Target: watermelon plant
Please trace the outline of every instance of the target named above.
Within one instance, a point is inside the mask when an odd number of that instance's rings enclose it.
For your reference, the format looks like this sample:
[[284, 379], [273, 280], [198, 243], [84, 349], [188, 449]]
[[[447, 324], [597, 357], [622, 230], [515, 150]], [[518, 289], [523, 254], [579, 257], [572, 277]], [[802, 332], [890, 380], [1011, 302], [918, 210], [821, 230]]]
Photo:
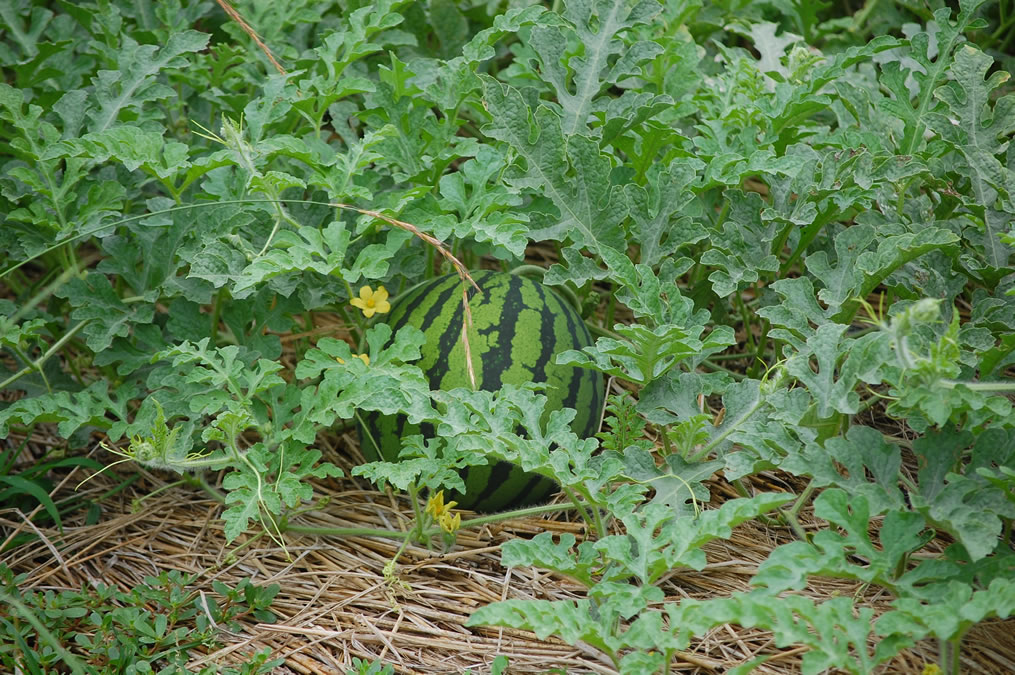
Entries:
[[[35, 527], [60, 526], [80, 504], [53, 496], [49, 473], [92, 464], [83, 455], [134, 461], [217, 498], [228, 542], [265, 532], [284, 548], [290, 533], [322, 533], [300, 525], [321, 481], [346, 480], [323, 440], [359, 422], [366, 462], [351, 472], [403, 497], [414, 526], [368, 535], [451, 546], [457, 531], [512, 517], [565, 510], [584, 522], [586, 537], [540, 535], [503, 546], [504, 566], [538, 566], [582, 585], [572, 599], [512, 598], [477, 608], [469, 625], [512, 627], [594, 650], [619, 673], [669, 672], [698, 640], [724, 624], [767, 630], [775, 646], [802, 648], [802, 671], [877, 672], [919, 641], [937, 641], [940, 670], [957, 674], [970, 630], [1015, 612], [1015, 416], [1012, 409], [1015, 308], [1012, 52], [1015, 10], [1011, 0], [910, 3], [701, 2], [696, 0], [565, 0], [553, 3], [294, 0], [284, 3], [164, 2], [20, 0], [0, 5], [0, 437], [18, 448], [40, 429], [67, 446], [29, 470], [16, 469], [22, 451], [0, 453], [0, 505], [31, 514]], [[759, 565], [747, 591], [692, 599], [674, 585], [681, 571], [707, 568], [704, 546], [755, 519], [787, 538]], [[859, 597], [801, 594], [823, 578], [843, 579], [892, 599], [877, 612]], [[724, 666], [745, 673], [778, 651]], [[509, 273], [526, 264], [540, 267], [541, 282]], [[29, 545], [28, 527], [0, 547]], [[22, 629], [4, 620], [11, 641], [23, 646]], [[495, 512], [474, 517], [450, 503]], [[390, 583], [398, 580], [398, 555], [387, 567]]]
[[[431, 389], [447, 391], [462, 387], [498, 392], [504, 384], [544, 383], [547, 413], [564, 408], [578, 411], [570, 426], [583, 439], [597, 433], [602, 409], [603, 381], [601, 372], [557, 363], [557, 356], [566, 351], [590, 347], [593, 341], [580, 315], [551, 289], [523, 276], [483, 271], [471, 275], [478, 289], [469, 288], [468, 315], [462, 300], [462, 282], [456, 274], [438, 277], [409, 292], [392, 307], [388, 322], [394, 332], [406, 325], [422, 330], [425, 340], [418, 363]], [[527, 473], [506, 461], [489, 465], [466, 467], [461, 471], [466, 490], [453, 496], [459, 507], [489, 512], [548, 500], [557, 487], [549, 477]], [[405, 416], [368, 413], [359, 428], [362, 453], [370, 460], [398, 461], [404, 437], [421, 433], [431, 439], [435, 434], [434, 424], [410, 425]]]

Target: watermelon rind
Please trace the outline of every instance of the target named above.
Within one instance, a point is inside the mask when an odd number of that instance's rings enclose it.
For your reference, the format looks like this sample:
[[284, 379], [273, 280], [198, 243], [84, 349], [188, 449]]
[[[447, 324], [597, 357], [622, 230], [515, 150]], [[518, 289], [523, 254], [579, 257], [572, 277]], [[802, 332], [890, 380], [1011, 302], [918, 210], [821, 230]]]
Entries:
[[[547, 412], [565, 407], [578, 411], [570, 427], [583, 439], [598, 431], [603, 398], [603, 378], [601, 372], [555, 363], [557, 354], [570, 349], [581, 349], [592, 344], [592, 336], [576, 311], [550, 288], [528, 277], [485, 270], [471, 273], [480, 291], [470, 287], [469, 305], [472, 317], [469, 339], [477, 390], [497, 391], [505, 384], [543, 383]], [[406, 324], [421, 329], [426, 339], [419, 365], [433, 390], [449, 391], [458, 387], [472, 388], [466, 366], [464, 345], [461, 339], [464, 316], [461, 279], [454, 273], [422, 283], [394, 301], [387, 319], [393, 335]], [[489, 513], [544, 502], [558, 489], [553, 480], [502, 461], [462, 469], [467, 492], [450, 496], [460, 507]], [[361, 413], [360, 435], [362, 452], [368, 461], [397, 461], [404, 438], [416, 434], [434, 437], [432, 424], [413, 425], [404, 416]]]

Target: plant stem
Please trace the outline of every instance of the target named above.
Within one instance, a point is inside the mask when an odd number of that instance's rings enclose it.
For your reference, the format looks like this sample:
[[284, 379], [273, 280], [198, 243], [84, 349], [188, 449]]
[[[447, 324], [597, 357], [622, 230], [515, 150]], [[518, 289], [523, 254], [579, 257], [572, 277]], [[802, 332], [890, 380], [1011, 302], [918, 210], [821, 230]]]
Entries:
[[42, 355], [37, 359], [27, 365], [4, 381], [0, 383], [0, 390], [2, 390], [25, 375], [37, 369], [42, 374], [42, 366], [51, 356], [57, 352], [81, 330], [86, 325], [90, 322], [90, 319], [85, 319], [76, 325], [55, 343]]
[[717, 217], [714, 226], [716, 230], [721, 230], [724, 223], [729, 213], [731, 206], [730, 200], [724, 200]]
[[581, 504], [573, 502], [571, 503], [542, 505], [482, 516], [462, 521], [461, 529], [468, 527], [479, 526], [504, 520], [527, 517], [546, 513], [559, 512], [580, 509]]
[[611, 283], [611, 288], [608, 302], [604, 319], [604, 324], [607, 326], [614, 326], [614, 316], [616, 305], [616, 294], [615, 289]]
[[593, 518], [585, 507], [585, 505], [581, 502], [570, 488], [564, 487], [564, 491], [578, 510], [585, 522], [594, 527], [600, 537], [605, 536], [605, 528], [597, 511], [595, 511], [595, 518]]
[[[69, 281], [70, 279], [78, 274], [78, 270], [68, 268], [58, 275], [50, 282], [42, 290], [29, 300], [18, 308], [10, 320], [16, 323], [23, 316], [49, 297], [59, 288]], [[80, 262], [82, 266], [87, 267], [100, 257], [96, 255], [87, 258]], [[12, 271], [17, 268], [11, 268]]]
[[414, 483], [409, 485], [408, 491], [411, 505], [412, 505], [414, 514], [414, 533], [417, 538], [422, 536], [423, 532], [424, 512], [420, 510], [419, 501], [419, 489]]
[[812, 223], [805, 228], [795, 249], [788, 258], [780, 267], [779, 274], [779, 278], [785, 278], [797, 260], [801, 257], [823, 228], [832, 217], [832, 209], [828, 209], [825, 213], [819, 214]]
[[[995, 42], [1008, 32], [1015, 23], [1015, 15], [1012, 16], [1005, 19], [1002, 15], [1002, 21], [998, 27], [990, 37], [988, 40], [988, 45]], [[1005, 40], [1005, 45], [1010, 39], [1010, 35]], [[1003, 7], [1004, 3], [1002, 2], [998, 4]]]
[[586, 323], [589, 330], [593, 335], [600, 337], [607, 337], [620, 341], [627, 340], [624, 337], [604, 327], [590, 323]]
[[713, 362], [711, 358], [702, 359], [701, 365], [705, 366], [713, 370], [724, 372], [737, 381], [741, 381], [747, 378], [747, 376], [741, 373], [732, 370]]
[[219, 334], [218, 327], [220, 320], [222, 304], [222, 300], [225, 289], [223, 288], [216, 293], [213, 304], [210, 320], [210, 334], [214, 336]]
[[[146, 500], [159, 494], [160, 493], [182, 484], [187, 484], [188, 481], [184, 478], [166, 484], [151, 492], [149, 492], [136, 499], [134, 503], [139, 506], [141, 504]], [[223, 497], [221, 503], [224, 503], [224, 497]]]
[[803, 541], [807, 541], [806, 533], [801, 526], [797, 517], [800, 511], [807, 502], [815, 489], [813, 481], [811, 481], [795, 502], [793, 506], [782, 514], [798, 538]]
[[[751, 498], [752, 496], [750, 492], [746, 487], [741, 479], [736, 479], [731, 482], [731, 484], [739, 495], [744, 498]], [[777, 521], [764, 514], [759, 514], [756, 518], [758, 521], [767, 526], [777, 526]], [[696, 459], [701, 456], [700, 454], [695, 456]]]
[[[344, 536], [368, 536], [395, 539], [410, 540], [409, 533], [375, 528], [357, 528], [323, 527], [292, 525], [288, 524], [282, 527], [282, 531], [298, 534], [339, 537]], [[434, 535], [439, 530], [434, 529]]]
[[659, 436], [661, 437], [663, 445], [663, 451], [666, 456], [672, 455], [672, 447], [670, 439], [668, 435], [664, 426], [660, 426], [659, 431]]
[[767, 346], [768, 338], [768, 333], [771, 326], [770, 322], [765, 318], [762, 323], [762, 327], [761, 334], [758, 340], [754, 362], [751, 366], [748, 372], [748, 376], [752, 378], [757, 378], [760, 369], [767, 369], [767, 364], [762, 357]]
[[738, 292], [734, 294], [734, 303], [740, 313], [745, 335], [746, 342], [745, 347], [749, 349], [757, 349], [753, 333], [749, 314], [744, 302], [741, 294]]
[[[852, 25], [848, 30], [852, 33], [858, 33], [858, 32], [865, 22], [867, 18], [879, 4], [879, 0], [867, 0], [863, 8], [854, 15], [854, 19]], [[866, 30], [858, 34], [865, 36], [869, 31]]]
[[981, 382], [961, 381], [946, 379], [938, 379], [937, 384], [951, 390], [960, 385], [974, 391], [993, 392], [1008, 392], [1015, 391], [1015, 382]]
[[511, 269], [509, 273], [516, 276], [522, 276], [527, 275], [530, 273], [535, 273], [540, 277], [545, 276], [546, 269], [538, 265], [530, 264], [522, 264], [524, 265], [519, 265]]
[[203, 474], [195, 474], [195, 475], [185, 478], [186, 482], [197, 486], [205, 491], [216, 501], [221, 504], [225, 504], [225, 495], [208, 481]]
[[788, 239], [790, 233], [794, 226], [791, 224], [787, 224], [776, 237], [772, 244], [771, 253], [781, 260], [781, 255]]
[[949, 639], [939, 639], [939, 663], [944, 675], [960, 675], [961, 671], [961, 645], [965, 632], [966, 628], [960, 628], [958, 632]]

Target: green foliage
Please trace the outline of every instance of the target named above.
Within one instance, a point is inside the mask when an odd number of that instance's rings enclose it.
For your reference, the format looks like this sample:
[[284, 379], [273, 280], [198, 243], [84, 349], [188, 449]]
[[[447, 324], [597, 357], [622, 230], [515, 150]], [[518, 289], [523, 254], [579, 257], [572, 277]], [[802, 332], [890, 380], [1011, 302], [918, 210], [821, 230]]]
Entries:
[[683, 361], [693, 356], [704, 357], [722, 350], [734, 342], [731, 328], [722, 327], [702, 341], [694, 335], [699, 335], [705, 326], [700, 325], [687, 329], [672, 325], [661, 326], [654, 329], [635, 324], [630, 326], [616, 325], [613, 330], [623, 339], [599, 338], [594, 346], [585, 348], [580, 352], [570, 349], [559, 356], [559, 362], [593, 368], [637, 384], [646, 385], [659, 378]]
[[[466, 625], [493, 625], [530, 630], [542, 639], [553, 634], [570, 643], [581, 641], [603, 650], [625, 672], [638, 672], [634, 663], [641, 663], [639, 659], [621, 658], [621, 652], [631, 648], [644, 650], [658, 668], [661, 664], [659, 656], [687, 646], [690, 634], [686, 624], [671, 624], [674, 634], [662, 628], [664, 613], [648, 607], [663, 601], [663, 591], [654, 584], [662, 575], [683, 567], [700, 570], [707, 564], [701, 546], [714, 539], [729, 537], [734, 526], [784, 504], [788, 499], [786, 495], [764, 494], [752, 499], [730, 500], [718, 509], [703, 512], [699, 516], [676, 519], [666, 506], [651, 504], [622, 518], [627, 534], [606, 536], [594, 542], [586, 541], [577, 546], [576, 556], [571, 551], [576, 539], [565, 533], [556, 544], [549, 533], [540, 534], [531, 541], [511, 541], [504, 546], [503, 563], [509, 566], [536, 565], [571, 577], [588, 587], [588, 599], [556, 601], [514, 599], [491, 604], [474, 612]], [[618, 630], [618, 622], [638, 617], [626, 629]]]
[[[505, 564], [540, 566], [577, 579], [587, 590], [572, 602], [513, 600], [480, 608], [470, 621], [522, 628], [599, 648], [621, 672], [661, 672], [691, 640], [726, 622], [770, 630], [777, 646], [805, 646], [804, 671], [871, 672], [924, 636], [950, 644], [941, 666], [956, 673], [962, 636], [979, 621], [1013, 613], [1010, 534], [1015, 516], [1015, 420], [1009, 395], [1015, 356], [1014, 174], [1011, 3], [860, 3], [855, 13], [832, 2], [723, 3], [581, 0], [523, 7], [431, 1], [253, 3], [241, 10], [287, 71], [281, 75], [245, 30], [209, 2], [180, 0], [141, 11], [125, 0], [60, 4], [26, 1], [2, 4], [0, 109], [0, 437], [12, 448], [0, 456], [0, 504], [57, 527], [86, 503], [53, 493], [56, 475], [82, 465], [89, 436], [104, 435], [103, 448], [158, 471], [215, 476], [227, 538], [238, 541], [252, 526], [282, 540], [293, 513], [316, 506], [313, 483], [341, 475], [317, 445], [318, 435], [371, 411], [434, 427], [435, 438], [403, 437], [403, 462], [358, 466], [354, 473], [410, 493], [464, 487], [458, 470], [508, 460], [558, 483], [589, 529], [586, 541], [541, 536], [504, 546]], [[568, 426], [576, 410], [546, 411], [546, 396], [529, 387], [431, 392], [419, 368], [421, 331], [376, 324], [350, 303], [363, 286], [384, 286], [394, 298], [449, 269], [447, 254], [472, 269], [548, 262], [544, 281], [574, 299], [598, 341], [560, 356], [630, 392], [613, 398], [597, 438], [579, 439]], [[0, 657], [41, 671], [84, 652], [112, 668], [134, 660], [177, 667], [168, 645], [213, 640], [198, 612], [182, 623], [152, 609], [163, 601], [105, 592], [93, 626], [77, 595], [18, 594], [7, 577], [4, 591], [58, 639], [51, 644], [27, 639], [37, 627], [26, 614], [8, 614]], [[703, 545], [752, 518], [781, 521], [799, 536], [771, 552], [746, 593], [695, 601], [664, 597], [668, 571], [704, 565]], [[846, 597], [817, 602], [792, 593], [816, 577], [835, 577], [883, 588], [895, 604], [879, 618]], [[811, 481], [797, 506], [765, 516], [792, 496], [765, 493], [715, 506], [714, 475], [748, 495], [750, 476], [776, 470]], [[66, 442], [66, 454], [25, 461], [22, 440], [40, 429]], [[795, 519], [813, 493], [819, 529], [808, 536]], [[416, 538], [432, 536], [417, 504]], [[356, 663], [352, 672], [387, 672], [382, 664]]]
[[[62, 530], [64, 516], [83, 508], [92, 508], [93, 504], [85, 499], [75, 499], [58, 504], [50, 494], [55, 486], [52, 478], [54, 473], [67, 468], [80, 467], [98, 471], [104, 466], [92, 458], [78, 456], [62, 457], [56, 452], [21, 471], [14, 473], [18, 457], [25, 449], [27, 439], [21, 443], [10, 443], [0, 454], [0, 504], [5, 508], [17, 509], [23, 514], [36, 514], [36, 507], [42, 507], [33, 522], [53, 525]], [[36, 537], [34, 533], [24, 533], [15, 537], [0, 549], [13, 548]]]
[[[12, 670], [26, 667], [38, 672], [67, 667], [82, 673], [132, 672], [187, 673], [187, 664], [196, 654], [220, 646], [219, 631], [238, 629], [238, 619], [248, 614], [265, 623], [276, 619], [269, 608], [280, 587], [276, 585], [258, 587], [244, 579], [234, 588], [215, 580], [213, 593], [200, 592], [192, 586], [196, 578], [173, 571], [146, 578], [144, 583], [127, 592], [101, 584], [89, 589], [39, 592], [20, 590], [24, 575], [16, 577], [6, 565], [0, 565], [0, 595], [9, 611], [0, 620], [4, 647], [0, 649], [0, 663]], [[223, 668], [212, 663], [196, 672], [247, 675], [269, 672], [282, 663], [266, 650], [248, 655], [245, 664]], [[68, 651], [72, 646], [80, 656], [74, 656]]]
[[384, 664], [378, 661], [370, 662], [354, 657], [352, 661], [352, 668], [346, 670], [346, 675], [391, 675], [395, 672], [393, 666]]

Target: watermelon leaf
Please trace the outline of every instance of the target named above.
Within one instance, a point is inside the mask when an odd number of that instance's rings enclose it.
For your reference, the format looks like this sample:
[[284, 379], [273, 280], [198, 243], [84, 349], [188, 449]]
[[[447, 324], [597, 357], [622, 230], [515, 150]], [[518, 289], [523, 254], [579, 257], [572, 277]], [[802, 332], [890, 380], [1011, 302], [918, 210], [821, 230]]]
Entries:
[[[775, 645], [803, 645], [808, 648], [803, 657], [800, 672], [813, 675], [835, 668], [857, 673], [870, 672], [924, 636], [926, 632], [909, 632], [895, 628], [878, 633], [881, 638], [872, 656], [867, 646], [874, 633], [874, 610], [866, 607], [857, 608], [850, 597], [836, 597], [821, 602], [802, 595], [774, 596], [766, 591], [759, 590], [701, 601], [690, 599], [668, 606], [666, 614], [672, 631], [679, 626], [700, 635], [715, 626], [730, 623], [772, 631]], [[733, 671], [742, 674], [750, 672], [750, 667]]]
[[705, 378], [695, 373], [678, 373], [672, 372], [644, 389], [637, 409], [652, 423], [669, 425], [692, 422], [702, 414], [697, 399], [698, 395], [721, 394], [724, 411], [721, 423], [706, 425], [707, 437], [701, 439], [693, 449], [681, 450], [692, 459], [705, 457], [715, 452], [727, 463], [724, 474], [729, 481], [760, 470], [779, 466], [785, 456], [803, 443], [816, 437], [816, 432], [802, 423], [813, 400], [805, 389], [786, 390], [779, 388], [778, 378], [767, 382], [752, 380], [730, 382], [720, 377]]
[[325, 275], [336, 273], [340, 277], [350, 239], [350, 233], [343, 223], [334, 220], [321, 230], [304, 226], [295, 231], [282, 230], [276, 237], [271, 247], [262, 255], [251, 261], [234, 281], [233, 295], [242, 299], [253, 292], [262, 282], [287, 273], [312, 271]]
[[632, 239], [640, 244], [640, 264], [653, 267], [675, 253], [680, 247], [689, 246], [705, 239], [708, 235], [699, 221], [688, 215], [694, 195], [690, 188], [693, 180], [702, 167], [702, 162], [694, 158], [679, 158], [663, 169], [655, 163], [648, 173], [646, 187], [631, 183], [625, 186], [633, 224]]
[[818, 416], [826, 419], [835, 411], [846, 414], [856, 414], [860, 396], [854, 391], [858, 383], [877, 384], [881, 383], [881, 373], [894, 358], [890, 350], [890, 339], [885, 333], [874, 333], [855, 340], [844, 336], [848, 325], [828, 323], [818, 327], [814, 336], [808, 339], [802, 350], [788, 359], [785, 366], [786, 372], [805, 385], [817, 402]]
[[922, 535], [927, 525], [921, 515], [892, 510], [887, 515], [880, 534], [880, 548], [872, 541], [868, 532], [869, 518], [878, 515], [871, 512], [866, 498], [852, 496], [837, 488], [823, 491], [815, 501], [815, 514], [838, 527], [841, 532], [826, 530], [818, 532], [811, 542], [796, 541], [777, 547], [759, 569], [752, 582], [776, 593], [805, 587], [809, 574], [849, 579], [895, 588], [900, 564], [905, 556], [923, 547], [930, 538]]
[[653, 502], [669, 506], [677, 519], [692, 516], [701, 511], [702, 504], [708, 504], [711, 496], [709, 491], [702, 481], [709, 479], [715, 472], [723, 467], [724, 463], [720, 460], [690, 463], [685, 460], [679, 455], [673, 454], [666, 456], [664, 467], [658, 467], [653, 456], [640, 448], [630, 447], [624, 452], [624, 471], [627, 476], [636, 481], [645, 483], [654, 490]]
[[[973, 440], [968, 433], [958, 433], [948, 430], [932, 431], [914, 442], [914, 451], [925, 463], [919, 473], [919, 493], [910, 495], [913, 510], [921, 514], [934, 526], [950, 533], [964, 546], [973, 561], [980, 560], [995, 550], [999, 543], [999, 534], [1004, 522], [1015, 518], [1015, 505], [1004, 491], [988, 483], [974, 472], [964, 475], [952, 471]], [[992, 434], [976, 443], [974, 452], [981, 457], [989, 452], [997, 461], [1011, 464], [1013, 458], [1012, 441], [998, 434]], [[997, 447], [993, 445], [999, 441], [1003, 443]]]
[[745, 285], [770, 276], [779, 269], [778, 258], [771, 252], [772, 244], [778, 234], [777, 223], [763, 220], [763, 204], [759, 195], [732, 190], [726, 194], [727, 206], [729, 214], [720, 231], [711, 233], [712, 247], [701, 255], [701, 262], [716, 269], [708, 277], [712, 283], [713, 291], [720, 297], [728, 296]]
[[650, 267], [644, 264], [634, 264], [626, 254], [611, 248], [603, 248], [599, 255], [610, 271], [610, 277], [618, 286], [617, 299], [626, 304], [640, 320], [650, 325], [678, 324], [685, 325], [689, 323], [703, 324], [708, 321], [703, 313], [695, 312], [693, 303], [678, 291], [676, 281], [694, 265], [689, 258], [668, 259], [660, 267], [658, 274]]
[[132, 41], [125, 44], [117, 55], [118, 70], [106, 71], [107, 75], [98, 81], [94, 94], [94, 100], [99, 104], [97, 109], [90, 110], [87, 114], [91, 120], [89, 127], [91, 131], [101, 132], [112, 127], [124, 111], [131, 111], [143, 119], [159, 108], [149, 103], [174, 95], [175, 91], [158, 81], [158, 75], [166, 68], [184, 68], [188, 66], [188, 60], [184, 55], [204, 49], [210, 39], [209, 35], [192, 29], [173, 34], [162, 48], [149, 44], [140, 45]]
[[569, 350], [558, 355], [558, 363], [575, 365], [586, 368], [592, 368], [637, 384], [646, 385], [662, 377], [684, 361], [700, 358], [721, 351], [735, 342], [732, 330], [726, 326], [715, 327], [703, 343], [698, 337], [704, 330], [704, 325], [693, 325], [685, 327], [669, 324], [651, 329], [638, 324], [627, 325], [617, 324], [613, 330], [624, 339], [600, 337], [594, 346], [585, 348], [581, 351]]
[[[945, 80], [954, 52], [965, 40], [964, 32], [974, 20], [978, 9], [986, 0], [967, 0], [960, 3], [955, 20], [951, 20], [951, 10], [945, 7], [935, 11], [934, 22], [925, 29], [912, 35], [910, 49], [897, 56], [884, 67], [885, 76], [882, 81], [895, 93], [895, 98], [880, 101], [884, 109], [904, 123], [904, 133], [899, 143], [898, 154], [913, 155], [924, 142], [924, 133], [932, 116], [945, 106], [942, 102], [934, 100], [939, 83]], [[910, 76], [917, 91], [915, 98], [907, 80]], [[901, 58], [904, 53], [909, 60]]]
[[514, 539], [507, 542], [503, 546], [501, 563], [506, 567], [535, 566], [568, 576], [588, 587], [594, 586], [595, 578], [601, 569], [601, 557], [591, 542], [585, 541], [578, 545], [576, 553], [572, 553], [576, 540], [574, 534], [564, 533], [558, 535], [559, 541], [554, 542], [554, 534], [544, 531], [530, 540]]
[[850, 495], [862, 496], [867, 500], [873, 513], [879, 514], [891, 509], [901, 509], [905, 507], [905, 499], [897, 484], [901, 458], [899, 447], [889, 443], [876, 431], [868, 427], [851, 427], [845, 436], [827, 439], [823, 445], [811, 442], [798, 449], [791, 449], [787, 457], [780, 463], [782, 468], [797, 475], [814, 477], [812, 483], [815, 487], [836, 486], [846, 490]]
[[1015, 610], [1015, 581], [1009, 578], [994, 578], [987, 587], [974, 590], [970, 585], [954, 581], [936, 586], [932, 601], [924, 601], [914, 598], [899, 598], [893, 604], [896, 609], [881, 616], [875, 626], [880, 635], [908, 634], [916, 638], [926, 635], [932, 635], [943, 640], [953, 639], [956, 635], [963, 636], [972, 625], [991, 617], [1010, 617]]
[[478, 242], [490, 242], [504, 248], [515, 257], [521, 257], [528, 242], [528, 216], [516, 209], [523, 202], [520, 196], [500, 185], [489, 185], [490, 181], [507, 166], [506, 158], [499, 152], [487, 145], [480, 148], [475, 157], [464, 162], [457, 172], [442, 176], [439, 185], [442, 198], [440, 205], [446, 211], [457, 211], [458, 223], [446, 230], [434, 229], [433, 234], [439, 239], [444, 240], [452, 234], [459, 239], [471, 238]]
[[420, 434], [406, 437], [403, 442], [402, 456], [398, 462], [379, 461], [362, 464], [352, 468], [352, 475], [364, 477], [382, 487], [387, 484], [403, 492], [411, 489], [424, 488], [432, 492], [442, 489], [447, 489], [465, 492], [466, 487], [458, 469], [483, 461], [481, 457], [466, 456], [453, 459], [443, 439], [425, 439]]
[[[1013, 251], [1001, 241], [1001, 236], [1009, 233], [1009, 224], [1004, 212], [997, 209], [998, 197], [1011, 203], [1015, 196], [1015, 175], [1000, 157], [1007, 149], [1007, 142], [1000, 141], [1015, 132], [1015, 96], [1010, 94], [994, 99], [992, 92], [1010, 78], [1008, 73], [1000, 71], [985, 76], [993, 64], [993, 58], [968, 44], [956, 49], [953, 62], [949, 66], [949, 80], [935, 90], [935, 97], [947, 105], [952, 115], [931, 114], [931, 127], [962, 155], [968, 167], [971, 193], [965, 201], [982, 221], [985, 237], [983, 255], [986, 265], [1000, 269], [1011, 269], [1010, 261]], [[958, 127], [952, 123], [953, 119], [959, 121]]]
[[[536, 393], [533, 385], [524, 386], [504, 385], [498, 393], [462, 389], [432, 392], [440, 415], [434, 420], [438, 436], [446, 438], [457, 454], [451, 456], [481, 457], [515, 464], [525, 471], [549, 478], [593, 503], [607, 503], [614, 492], [611, 483], [624, 480], [622, 462], [609, 455], [597, 458], [598, 442], [593, 438], [581, 439], [572, 431], [570, 423], [575, 414], [573, 409], [554, 410], [546, 414], [546, 397]], [[630, 501], [634, 493], [623, 491], [617, 497], [619, 506]], [[466, 461], [474, 465], [474, 458]]]
[[847, 302], [855, 297], [864, 298], [880, 283], [899, 267], [930, 251], [947, 250], [959, 241], [959, 237], [953, 233], [940, 228], [928, 227], [918, 232], [879, 237], [876, 252], [867, 250], [875, 240], [875, 228], [865, 223], [860, 223], [843, 231], [835, 240], [836, 263], [832, 266], [825, 251], [815, 252], [806, 258], [807, 269], [826, 286], [818, 292], [818, 297], [838, 320], [849, 319], [857, 304]]
[[[108, 429], [108, 435], [113, 440], [121, 439], [129, 419], [129, 402], [139, 396], [141, 389], [135, 381], [128, 381], [111, 390], [110, 383], [97, 380], [84, 389], [76, 392], [56, 391], [18, 400], [0, 408], [0, 437], [6, 437], [12, 424], [33, 425], [46, 422], [57, 423], [57, 430], [63, 437], [69, 437], [84, 426], [93, 426], [100, 429]], [[111, 422], [110, 415], [116, 420]]]
[[[535, 565], [571, 576], [589, 587], [589, 599], [555, 601], [515, 599], [493, 603], [479, 609], [470, 616], [467, 626], [491, 625], [531, 630], [541, 637], [556, 635], [565, 640], [579, 640], [596, 646], [611, 654], [633, 647], [645, 650], [685, 648], [692, 633], [700, 633], [712, 626], [737, 619], [715, 612], [699, 612], [670, 623], [670, 629], [663, 630], [662, 615], [646, 608], [662, 600], [661, 589], [652, 584], [662, 576], [679, 567], [703, 568], [706, 562], [702, 545], [717, 538], [729, 538], [734, 526], [787, 502], [792, 496], [768, 493], [749, 499], [730, 500], [715, 510], [708, 510], [693, 518], [674, 519], [669, 507], [653, 503], [623, 518], [628, 534], [607, 536], [593, 543], [585, 542], [577, 546], [577, 555], [568, 553], [574, 546], [574, 536], [565, 533], [556, 544], [549, 533], [540, 534], [530, 542], [514, 541], [505, 545], [505, 559], [512, 565]], [[619, 619], [637, 617], [626, 631], [615, 628]], [[690, 601], [666, 604], [667, 611], [673, 614]], [[623, 582], [625, 578], [639, 580], [637, 585]]]
[[560, 118], [548, 108], [541, 105], [533, 111], [516, 88], [501, 83], [487, 76], [482, 76], [485, 106], [493, 118], [482, 130], [489, 136], [509, 144], [517, 155], [525, 159], [527, 168], [514, 170], [505, 176], [508, 183], [519, 190], [527, 188], [545, 193], [560, 214], [544, 227], [533, 229], [528, 236], [533, 239], [550, 239], [563, 242], [570, 240], [576, 245], [597, 252], [602, 246], [623, 249], [624, 239], [621, 224], [627, 214], [626, 197], [610, 181], [610, 160], [593, 140], [585, 136], [564, 136]]
[[311, 387], [303, 389], [304, 411], [301, 415], [314, 424], [329, 425], [340, 419], [352, 419], [358, 410], [378, 411], [384, 414], [404, 413], [414, 423], [433, 418], [429, 386], [417, 367], [406, 364], [419, 358], [424, 336], [419, 330], [411, 326], [401, 327], [391, 343], [391, 327], [382, 323], [369, 328], [366, 335], [368, 347], [369, 365], [354, 356], [345, 341], [328, 338], [320, 340], [317, 347], [308, 350], [304, 359], [297, 364], [295, 373], [298, 378], [322, 378], [316, 388]]
[[154, 305], [142, 302], [131, 305], [124, 303], [114, 290], [108, 278], [102, 274], [92, 274], [83, 279], [76, 278], [57, 291], [57, 295], [66, 298], [75, 308], [71, 316], [86, 322], [81, 330], [90, 348], [100, 351], [109, 347], [116, 336], [123, 337], [127, 335], [131, 324], [149, 324], [154, 318]]
[[[640, 75], [643, 65], [662, 51], [661, 45], [651, 41], [624, 40], [620, 34], [638, 25], [650, 23], [662, 8], [656, 0], [644, 0], [634, 3], [617, 3], [610, 0], [574, 0], [566, 5], [563, 16], [567, 24], [534, 25], [528, 40], [540, 63], [542, 79], [553, 88], [561, 113], [561, 129], [565, 137], [586, 132], [590, 116], [598, 107], [594, 103], [603, 88], [616, 84], [619, 80]], [[566, 54], [567, 46], [573, 40], [585, 46], [584, 56]]]

